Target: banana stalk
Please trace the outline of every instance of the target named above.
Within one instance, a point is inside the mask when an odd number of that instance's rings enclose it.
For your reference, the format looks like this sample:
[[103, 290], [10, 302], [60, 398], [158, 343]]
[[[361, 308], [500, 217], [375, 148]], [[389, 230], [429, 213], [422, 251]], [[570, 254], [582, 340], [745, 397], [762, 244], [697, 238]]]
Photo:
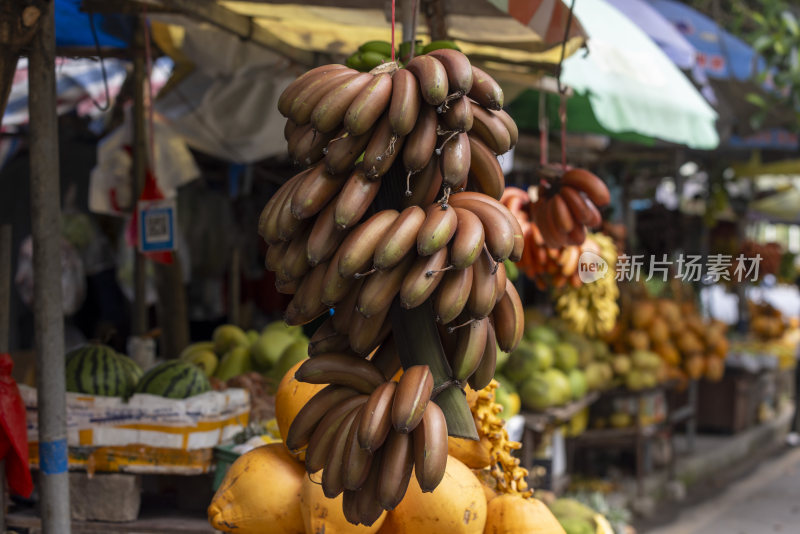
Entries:
[[[450, 366], [445, 356], [437, 328], [433, 307], [429, 298], [423, 305], [408, 310], [403, 309], [396, 297], [389, 312], [400, 360], [404, 369], [417, 365], [428, 365], [434, 378], [434, 387], [435, 401], [443, 411], [447, 424], [448, 434], [457, 437], [475, 440], [479, 439], [472, 414], [463, 391], [456, 385], [449, 385], [451, 373]], [[380, 190], [374, 202], [375, 209], [401, 209], [404, 196], [405, 173], [402, 165], [394, 164], [382, 181]]]

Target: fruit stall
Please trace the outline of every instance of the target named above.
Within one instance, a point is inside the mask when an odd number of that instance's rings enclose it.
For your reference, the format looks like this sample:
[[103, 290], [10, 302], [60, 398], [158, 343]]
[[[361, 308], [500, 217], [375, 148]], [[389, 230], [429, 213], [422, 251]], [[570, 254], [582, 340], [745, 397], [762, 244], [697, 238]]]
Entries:
[[[697, 431], [735, 434], [778, 416], [790, 395], [800, 326], [757, 294], [748, 293], [749, 331], [717, 317], [701, 292], [724, 284], [682, 281], [668, 268], [663, 284], [625, 274], [633, 252], [662, 250], [657, 215], [633, 212], [634, 195], [654, 194], [679, 150], [661, 140], [705, 151], [716, 137], [713, 111], [671, 62], [664, 70], [689, 102], [684, 110], [672, 95], [607, 93], [600, 98], [647, 113], [647, 100], [666, 99], [695, 128], [680, 133], [658, 125], [633, 131], [652, 142], [652, 152], [631, 158], [627, 128], [616, 138], [606, 116], [592, 119], [613, 142], [599, 151], [591, 138], [568, 132], [567, 115], [582, 125], [597, 103], [573, 92], [587, 83], [567, 61], [588, 38], [609, 39], [598, 20], [616, 20], [598, 0], [587, 0], [561, 23], [559, 40], [545, 44], [528, 21], [479, 2], [465, 15], [423, 0], [420, 13], [402, 1], [385, 15], [370, 5], [298, 7], [296, 13], [272, 3], [208, 2], [194, 10], [178, 0], [124, 1], [102, 11], [132, 10], [136, 16], [131, 172], [152, 187], [146, 144], [155, 114], [145, 95], [154, 42], [177, 61], [174, 84], [192, 68], [180, 63], [206, 35], [180, 16], [206, 22], [235, 39], [219, 49], [251, 53], [253, 65], [274, 60], [284, 81], [270, 85], [269, 110], [252, 121], [268, 124], [275, 156], [225, 161], [225, 187], [240, 183], [246, 192], [225, 201], [230, 220], [192, 211], [192, 217], [211, 219], [205, 257], [224, 264], [198, 293], [216, 293], [226, 319], [204, 322], [189, 336], [189, 316], [202, 306], [187, 307], [178, 249], [144, 253], [136, 248], [130, 265], [132, 308], [129, 355], [107, 338], [63, 351], [60, 305], [44, 298], [59, 284], [51, 265], [58, 244], [35, 230], [36, 261], [36, 383], [17, 387], [26, 425], [26, 465], [42, 474], [42, 500], [72, 494], [72, 529], [106, 528], [111, 532], [181, 531], [181, 521], [198, 532], [411, 532], [597, 534], [630, 532], [631, 513], [612, 496], [609, 472], [633, 481], [642, 496], [644, 477], [661, 468], [673, 482], [679, 433], [692, 445]], [[70, 509], [39, 517], [29, 502], [7, 518], [14, 528], [55, 530], [70, 523]], [[166, 489], [193, 502], [192, 516], [154, 517], [151, 500], [166, 502]], [[779, 250], [754, 238], [740, 248], [744, 257], [767, 256], [766, 272], [777, 273], [785, 262]], [[149, 316], [146, 265], [163, 260], [173, 267], [160, 266], [156, 320]], [[31, 147], [32, 187], [56, 172], [32, 161], [52, 146]], [[210, 230], [230, 221], [230, 259]], [[192, 145], [201, 173], [212, 175], [218, 163]], [[668, 252], [695, 250], [688, 231]], [[644, 48], [658, 63], [669, 60], [650, 40]], [[671, 452], [657, 467], [651, 459], [665, 442]], [[260, 178], [270, 184], [259, 195], [246, 184]], [[147, 8], [171, 13], [148, 24]], [[303, 23], [318, 25], [320, 35], [310, 39]], [[36, 217], [53, 207], [42, 197]], [[217, 183], [202, 195], [222, 197]], [[402, 24], [402, 37], [395, 43], [394, 22]]]

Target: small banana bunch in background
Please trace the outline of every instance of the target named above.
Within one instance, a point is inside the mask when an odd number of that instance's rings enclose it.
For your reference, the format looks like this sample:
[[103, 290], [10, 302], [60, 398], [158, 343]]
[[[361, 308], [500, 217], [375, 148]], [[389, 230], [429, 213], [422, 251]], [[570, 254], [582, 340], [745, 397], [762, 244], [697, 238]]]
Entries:
[[[362, 72], [367, 72], [381, 65], [392, 61], [392, 47], [391, 42], [377, 40], [367, 42], [361, 45], [358, 50], [348, 57], [345, 62], [346, 66]], [[461, 51], [453, 41], [445, 40], [438, 40], [421, 47], [421, 41], [414, 42], [414, 56], [426, 54], [434, 50], [449, 48]], [[410, 42], [402, 42], [399, 47], [396, 54], [397, 61], [408, 62], [412, 46]]]
[[565, 172], [561, 178], [551, 183], [549, 188], [532, 186], [528, 191], [514, 187], [507, 187], [500, 200], [516, 217], [523, 231], [525, 244], [523, 255], [518, 265], [527, 277], [534, 281], [541, 291], [551, 287], [559, 289], [569, 285], [575, 288], [580, 287], [581, 281], [578, 275], [579, 259], [587, 231], [602, 225], [602, 218], [597, 207], [608, 203], [610, 196], [607, 188], [600, 178], [583, 169], [574, 168]]
[[591, 337], [599, 337], [611, 331], [616, 323], [620, 311], [618, 302], [619, 292], [614, 270], [618, 255], [613, 239], [603, 233], [589, 234], [580, 252], [589, 251], [601, 257], [608, 266], [608, 271], [601, 279], [576, 287], [567, 287], [561, 290], [557, 295], [555, 308], [559, 316], [568, 323], [571, 329], [578, 333]]

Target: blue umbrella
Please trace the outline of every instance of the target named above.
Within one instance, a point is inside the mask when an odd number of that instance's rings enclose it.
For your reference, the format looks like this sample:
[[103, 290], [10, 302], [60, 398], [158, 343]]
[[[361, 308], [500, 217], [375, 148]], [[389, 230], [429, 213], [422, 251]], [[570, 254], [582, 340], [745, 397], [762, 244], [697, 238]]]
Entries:
[[716, 98], [713, 91], [708, 83], [708, 79], [703, 68], [698, 65], [697, 58], [698, 54], [694, 47], [681, 33], [677, 28], [645, 0], [605, 0], [623, 13], [651, 38], [678, 67], [684, 71], [691, 73], [691, 77], [700, 88], [702, 93], [711, 104], [716, 104]]
[[698, 52], [697, 61], [710, 78], [746, 80], [750, 79], [758, 72], [764, 68], [764, 63], [749, 45], [724, 30], [710, 18], [684, 4], [671, 0], [649, 0], [650, 5], [675, 26]]

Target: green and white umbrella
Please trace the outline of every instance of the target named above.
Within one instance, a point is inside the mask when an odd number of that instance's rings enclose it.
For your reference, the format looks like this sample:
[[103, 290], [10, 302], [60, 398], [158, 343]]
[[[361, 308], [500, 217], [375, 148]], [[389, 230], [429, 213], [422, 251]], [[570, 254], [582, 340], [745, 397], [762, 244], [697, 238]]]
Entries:
[[[567, 101], [567, 130], [574, 133], [595, 133], [626, 141], [653, 144], [658, 140], [684, 145], [696, 149], [712, 149], [718, 147], [719, 139], [715, 124], [717, 114], [681, 71], [649, 37], [621, 12], [603, 0], [576, 0], [574, 12], [589, 36], [589, 54], [577, 53], [563, 61], [561, 81], [573, 89], [574, 95]], [[522, 129], [534, 130], [538, 128], [538, 93], [526, 90], [509, 106], [509, 110]], [[552, 125], [558, 125], [558, 95], [547, 95], [547, 109]]]

